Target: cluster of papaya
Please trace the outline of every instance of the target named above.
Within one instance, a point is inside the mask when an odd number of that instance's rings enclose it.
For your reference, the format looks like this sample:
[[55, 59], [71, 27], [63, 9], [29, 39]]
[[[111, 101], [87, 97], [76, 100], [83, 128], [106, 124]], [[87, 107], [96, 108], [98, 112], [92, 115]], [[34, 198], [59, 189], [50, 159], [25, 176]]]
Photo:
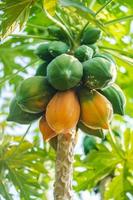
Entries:
[[12, 101], [10, 107], [10, 112], [8, 117], [8, 121], [14, 121], [23, 124], [28, 124], [41, 117], [39, 124], [39, 128], [43, 135], [45, 140], [49, 140], [56, 137], [59, 134], [64, 134], [67, 136], [70, 131], [75, 128], [80, 129], [85, 133], [100, 136], [103, 129], [108, 129], [112, 118], [113, 113], [124, 115], [125, 97], [121, 89], [115, 83], [117, 71], [115, 62], [111, 55], [107, 53], [100, 53], [95, 43], [97, 42], [101, 35], [101, 31], [97, 28], [90, 26], [88, 26], [83, 33], [80, 40], [80, 46], [72, 50], [64, 41], [54, 41], [42, 44], [36, 49], [36, 54], [43, 62], [38, 67], [35, 76], [22, 81], [17, 90], [16, 96]]

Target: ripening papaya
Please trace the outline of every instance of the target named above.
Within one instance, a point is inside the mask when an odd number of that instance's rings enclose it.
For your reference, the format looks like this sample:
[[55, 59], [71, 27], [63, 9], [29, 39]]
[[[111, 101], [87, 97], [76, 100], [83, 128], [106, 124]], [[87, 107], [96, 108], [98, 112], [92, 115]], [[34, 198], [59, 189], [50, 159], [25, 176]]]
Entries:
[[38, 113], [44, 111], [49, 101], [55, 93], [56, 91], [51, 87], [46, 78], [47, 77], [39, 76], [33, 76], [35, 77], [31, 77], [22, 81], [17, 90], [17, 96], [16, 98], [17, 102], [24, 111], [32, 113]]
[[116, 78], [117, 73], [116, 69], [116, 65], [112, 62], [104, 58], [100, 57], [95, 57], [89, 60], [84, 62], [83, 65], [83, 81], [85, 85], [91, 89], [98, 89], [103, 88], [114, 83], [114, 82]]
[[56, 89], [61, 91], [69, 89], [76, 86], [80, 81], [82, 77], [83, 73], [83, 69], [82, 65], [79, 61], [78, 59], [73, 56], [65, 54], [63, 54], [57, 57], [48, 65], [47, 70], [47, 75], [49, 83]]
[[79, 119], [80, 111], [80, 107], [78, 99], [74, 91], [72, 90], [67, 90], [69, 91], [61, 92], [57, 92], [51, 100], [47, 106], [46, 111], [46, 119], [50, 127], [57, 133], [69, 133], [70, 130], [76, 127], [77, 123]]
[[100, 91], [100, 93], [106, 97], [111, 103], [113, 108], [113, 112], [120, 115], [124, 115], [125, 111], [126, 100], [125, 96], [123, 92], [119, 86], [115, 84], [112, 85], [112, 86], [105, 88]]
[[50, 42], [46, 43], [44, 43], [39, 45], [37, 49], [35, 50], [35, 54], [41, 59], [47, 62], [50, 62], [53, 58], [53, 57], [49, 51], [49, 48]]
[[79, 97], [81, 109], [81, 113], [80, 118], [81, 122], [86, 126], [92, 129], [108, 129], [110, 121], [112, 118], [113, 111], [111, 103], [102, 95], [98, 92], [94, 90], [89, 91], [88, 88], [82, 88], [79, 92]]
[[95, 136], [102, 138], [104, 134], [103, 135], [103, 130], [101, 129], [92, 129], [84, 125], [82, 122], [78, 122], [78, 126], [77, 124], [78, 128], [79, 129], [83, 132], [88, 135], [92, 135]]
[[40, 119], [39, 124], [39, 128], [43, 136], [43, 138], [45, 141], [49, 141], [50, 140], [54, 137], [58, 135], [49, 127], [49, 126], [44, 116]]
[[55, 41], [51, 42], [48, 49], [50, 53], [53, 57], [53, 58], [65, 53], [67, 53], [69, 50], [69, 46], [65, 43], [61, 41]]
[[9, 114], [7, 120], [7, 121], [11, 121], [21, 124], [29, 124], [34, 121], [41, 117], [43, 114], [44, 113], [39, 113], [35, 114], [26, 112], [22, 110], [18, 104], [17, 105], [16, 97], [14, 97], [11, 102], [10, 105], [10, 109]]
[[99, 38], [100, 38], [101, 34], [101, 33], [100, 29], [94, 27], [90, 25], [89, 24], [83, 33], [81, 40], [81, 44], [87, 44], [85, 45], [89, 44], [93, 44], [96, 43]]
[[46, 76], [47, 74], [47, 65], [49, 65], [45, 62], [44, 62], [40, 64], [37, 69], [36, 72], [35, 76]]

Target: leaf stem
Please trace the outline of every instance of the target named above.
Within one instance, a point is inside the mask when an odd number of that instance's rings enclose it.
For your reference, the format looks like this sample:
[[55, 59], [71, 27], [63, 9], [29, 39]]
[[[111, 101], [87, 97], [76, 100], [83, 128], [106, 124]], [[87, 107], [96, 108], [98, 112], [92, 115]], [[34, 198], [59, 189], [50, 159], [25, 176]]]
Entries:
[[37, 7], [38, 7], [42, 10], [43, 10], [44, 14], [54, 23], [62, 29], [66, 34], [67, 35], [72, 46], [74, 46], [74, 41], [70, 33], [67, 29], [61, 22], [57, 20], [49, 14], [45, 8], [44, 9], [44, 5], [43, 8], [39, 5], [37, 4], [36, 3]]
[[16, 34], [11, 34], [10, 36], [14, 37], [27, 38], [40, 39], [48, 41], [51, 40], [55, 40], [55, 38], [51, 38], [42, 36], [34, 35], [30, 35]]
[[133, 19], [133, 15], [129, 15], [131, 16], [127, 16], [116, 19], [109, 21], [104, 23], [104, 26], [108, 26], [114, 24], [128, 20], [129, 20]]
[[67, 25], [69, 24], [66, 24], [62, 17], [56, 12], [55, 13], [56, 15], [60, 21], [67, 29], [68, 31], [69, 29], [69, 32], [71, 35], [72, 38], [72, 32], [70, 28], [71, 27]]
[[126, 51], [120, 49], [116, 49], [114, 48], [102, 46], [98, 45], [99, 48], [104, 49], [105, 49], [118, 52], [124, 55], [130, 57], [128, 56], [133, 57], [133, 54], [129, 53]]
[[15, 149], [12, 154], [11, 153], [10, 159], [15, 156], [18, 150], [22, 143], [23, 143], [24, 139], [28, 133], [30, 129], [32, 124], [30, 124], [27, 129], [23, 136], [22, 137], [19, 143], [19, 145], [17, 145]]
[[47, 30], [47, 28], [46, 27], [35, 24], [27, 23], [27, 26], [33, 27], [39, 29], [43, 30]]
[[112, 145], [118, 154], [122, 159], [125, 159], [122, 153], [119, 148], [118, 149], [117, 143], [115, 139], [114, 135], [111, 129], [111, 127], [109, 127], [109, 134]]
[[106, 3], [96, 12], [95, 16], [96, 16], [109, 4], [114, 0], [108, 0], [110, 1], [106, 1], [108, 2]]

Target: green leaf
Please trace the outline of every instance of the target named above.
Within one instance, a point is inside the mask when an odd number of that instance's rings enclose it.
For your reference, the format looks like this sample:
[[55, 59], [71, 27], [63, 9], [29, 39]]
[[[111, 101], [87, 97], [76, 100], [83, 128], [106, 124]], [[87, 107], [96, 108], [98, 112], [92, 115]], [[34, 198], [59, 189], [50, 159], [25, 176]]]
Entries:
[[84, 6], [84, 4], [77, 0], [61, 0], [58, 2], [60, 2], [62, 6], [67, 7], [75, 7], [75, 8], [80, 10], [81, 11], [86, 12], [93, 16], [95, 16], [95, 14], [92, 10], [87, 7]]
[[19, 31], [22, 30], [23, 27], [28, 18], [29, 14], [29, 11], [31, 6], [34, 2], [34, 0], [13, 0], [15, 1], [10, 0], [6, 0], [3, 5], [2, 10], [4, 12], [2, 24], [2, 38], [4, 38], [11, 34], [17, 28], [19, 28]]
[[[91, 189], [97, 185], [97, 183], [105, 177], [109, 175], [115, 168], [118, 162], [119, 164], [120, 160], [120, 159], [116, 152], [112, 151], [112, 153], [104, 144], [100, 144], [97, 146], [99, 150], [92, 150], [88, 156], [82, 161], [85, 165], [86, 164], [87, 169], [86, 170], [82, 172], [75, 172], [75, 180], [76, 180], [78, 184], [79, 185], [75, 187], [76, 191]], [[74, 170], [76, 171], [76, 169]]]
[[128, 168], [127, 170], [126, 166], [125, 164], [121, 170], [119, 170], [119, 175], [118, 175], [112, 179], [112, 180], [108, 185], [105, 192], [104, 196], [104, 200], [114, 199], [117, 200], [121, 199], [122, 200], [127, 200], [129, 199], [127, 195], [127, 192], [131, 193], [129, 194], [133, 193], [133, 185], [130, 184], [128, 180]]
[[[40, 200], [42, 199], [42, 195], [43, 191], [47, 188], [49, 188], [49, 183], [51, 180], [51, 173], [49, 176], [49, 166], [52, 165], [53, 155], [51, 152], [47, 153], [46, 149], [42, 149], [27, 141], [22, 138], [24, 137], [14, 137], [6, 136], [3, 140], [2, 144], [0, 146], [0, 166], [2, 163], [3, 169], [0, 173], [0, 176], [2, 180], [3, 185], [0, 187], [0, 194], [8, 200], [13, 200], [10, 197], [9, 189], [10, 185], [13, 185], [19, 194], [21, 198], [27, 200], [32, 199], [36, 199]], [[41, 176], [46, 177], [42, 179]], [[42, 193], [37, 192], [41, 190]], [[5, 195], [8, 195], [7, 198]], [[1, 182], [0, 181], [0, 185], [1, 186]], [[46, 163], [48, 162], [49, 164]], [[7, 194], [6, 193], [7, 190]]]
[[13, 199], [9, 192], [8, 193], [8, 188], [7, 190], [6, 186], [2, 181], [1, 179], [0, 181], [0, 194], [2, 194], [5, 199], [8, 200], [13, 200]]

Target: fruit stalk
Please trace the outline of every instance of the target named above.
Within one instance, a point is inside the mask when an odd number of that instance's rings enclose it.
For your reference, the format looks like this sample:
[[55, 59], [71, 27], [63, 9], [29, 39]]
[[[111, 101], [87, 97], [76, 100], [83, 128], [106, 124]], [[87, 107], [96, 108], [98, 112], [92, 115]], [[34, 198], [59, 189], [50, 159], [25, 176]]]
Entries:
[[73, 171], [74, 153], [74, 149], [76, 141], [75, 140], [76, 131], [74, 128], [70, 133], [69, 139], [68, 137], [67, 139], [65, 134], [60, 134], [58, 137], [57, 155], [56, 162], [55, 180], [54, 191], [54, 200], [71, 200], [73, 199], [72, 190], [72, 183]]

